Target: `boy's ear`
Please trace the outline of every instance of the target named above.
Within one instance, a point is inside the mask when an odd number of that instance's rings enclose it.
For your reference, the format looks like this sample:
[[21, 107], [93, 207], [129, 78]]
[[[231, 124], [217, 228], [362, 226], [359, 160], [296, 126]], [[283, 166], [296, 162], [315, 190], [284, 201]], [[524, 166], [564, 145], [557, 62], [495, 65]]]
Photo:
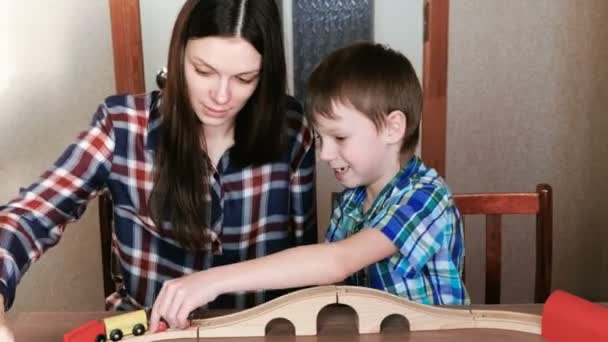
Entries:
[[407, 127], [407, 120], [406, 116], [403, 112], [399, 110], [395, 110], [388, 114], [386, 118], [385, 125], [385, 135], [387, 139], [387, 142], [392, 143], [390, 144], [399, 143], [404, 138]]

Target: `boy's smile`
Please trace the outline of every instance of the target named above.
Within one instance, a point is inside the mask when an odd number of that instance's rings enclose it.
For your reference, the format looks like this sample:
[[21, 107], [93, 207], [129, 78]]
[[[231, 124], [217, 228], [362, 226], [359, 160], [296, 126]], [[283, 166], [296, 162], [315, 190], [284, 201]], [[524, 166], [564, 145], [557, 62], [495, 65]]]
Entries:
[[342, 181], [346, 173], [351, 168], [347, 166], [343, 167], [333, 168], [334, 174], [338, 181]]

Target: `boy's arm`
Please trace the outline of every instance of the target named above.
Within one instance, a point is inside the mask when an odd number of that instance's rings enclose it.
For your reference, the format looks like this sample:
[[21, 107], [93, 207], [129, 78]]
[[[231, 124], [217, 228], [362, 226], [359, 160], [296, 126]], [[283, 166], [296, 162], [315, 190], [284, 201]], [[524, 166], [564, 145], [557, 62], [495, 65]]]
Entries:
[[379, 231], [372, 229], [366, 229], [348, 238], [339, 242], [312, 245], [289, 249], [269, 256], [248, 261], [211, 269], [207, 273], [206, 278], [214, 285], [217, 295], [230, 292], [276, 289], [314, 285], [330, 284], [341, 281], [353, 273], [367, 266], [392, 255], [397, 252], [396, 246]]
[[347, 239], [333, 243], [309, 245], [289, 249], [267, 256], [247, 261], [214, 268], [177, 279], [165, 282], [154, 304], [151, 317], [152, 332], [156, 330], [161, 316], [173, 327], [186, 328], [188, 314], [194, 309], [207, 303], [224, 293], [265, 289], [276, 289], [336, 283], [344, 279], [349, 275], [367, 266], [392, 255], [398, 250], [389, 239], [379, 231], [374, 229], [366, 229]]

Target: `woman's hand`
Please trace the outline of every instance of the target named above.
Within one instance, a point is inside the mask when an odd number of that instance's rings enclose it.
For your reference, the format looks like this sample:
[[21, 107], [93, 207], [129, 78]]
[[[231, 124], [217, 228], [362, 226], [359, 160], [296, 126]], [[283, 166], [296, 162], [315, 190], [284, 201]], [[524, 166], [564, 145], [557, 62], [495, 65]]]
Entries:
[[159, 322], [162, 317], [168, 323], [170, 327], [183, 329], [189, 326], [188, 316], [195, 309], [212, 301], [218, 296], [219, 292], [214, 289], [213, 282], [207, 271], [202, 271], [164, 282], [163, 286], [153, 305], [150, 320], [150, 330], [156, 332], [159, 328]]
[[0, 295], [0, 341], [7, 342], [14, 342], [14, 336], [11, 329], [9, 328], [8, 323], [6, 319], [4, 308], [4, 299], [2, 295]]

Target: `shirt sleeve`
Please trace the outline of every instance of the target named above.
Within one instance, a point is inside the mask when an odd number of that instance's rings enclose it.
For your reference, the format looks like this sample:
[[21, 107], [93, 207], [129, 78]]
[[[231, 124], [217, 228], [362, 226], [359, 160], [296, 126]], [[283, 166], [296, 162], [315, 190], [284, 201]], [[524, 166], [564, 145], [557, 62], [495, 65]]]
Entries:
[[372, 220], [370, 226], [381, 231], [388, 239], [392, 241], [399, 251], [399, 256], [393, 259], [396, 263], [396, 270], [406, 276], [418, 273], [442, 246], [449, 224], [448, 216], [450, 212], [447, 208], [448, 198], [447, 190], [440, 187], [425, 186], [424, 188], [412, 190], [405, 193], [398, 202], [390, 205]]
[[315, 187], [315, 148], [312, 130], [301, 112], [302, 123], [296, 135], [296, 142], [295, 147], [292, 153], [292, 173], [290, 179], [290, 223], [295, 239], [296, 245], [317, 243], [317, 237], [316, 194]]
[[94, 115], [91, 126], [80, 134], [74, 143], [69, 146], [55, 163], [35, 182], [28, 187], [20, 190], [19, 196], [0, 208], [0, 292], [5, 298], [5, 310], [11, 307], [14, 300], [16, 286], [27, 268], [49, 248], [57, 244], [63, 233], [66, 224], [76, 220], [83, 214], [88, 200], [96, 195], [96, 191], [104, 185], [109, 175], [114, 144], [111, 124], [106, 106], [102, 104]]

